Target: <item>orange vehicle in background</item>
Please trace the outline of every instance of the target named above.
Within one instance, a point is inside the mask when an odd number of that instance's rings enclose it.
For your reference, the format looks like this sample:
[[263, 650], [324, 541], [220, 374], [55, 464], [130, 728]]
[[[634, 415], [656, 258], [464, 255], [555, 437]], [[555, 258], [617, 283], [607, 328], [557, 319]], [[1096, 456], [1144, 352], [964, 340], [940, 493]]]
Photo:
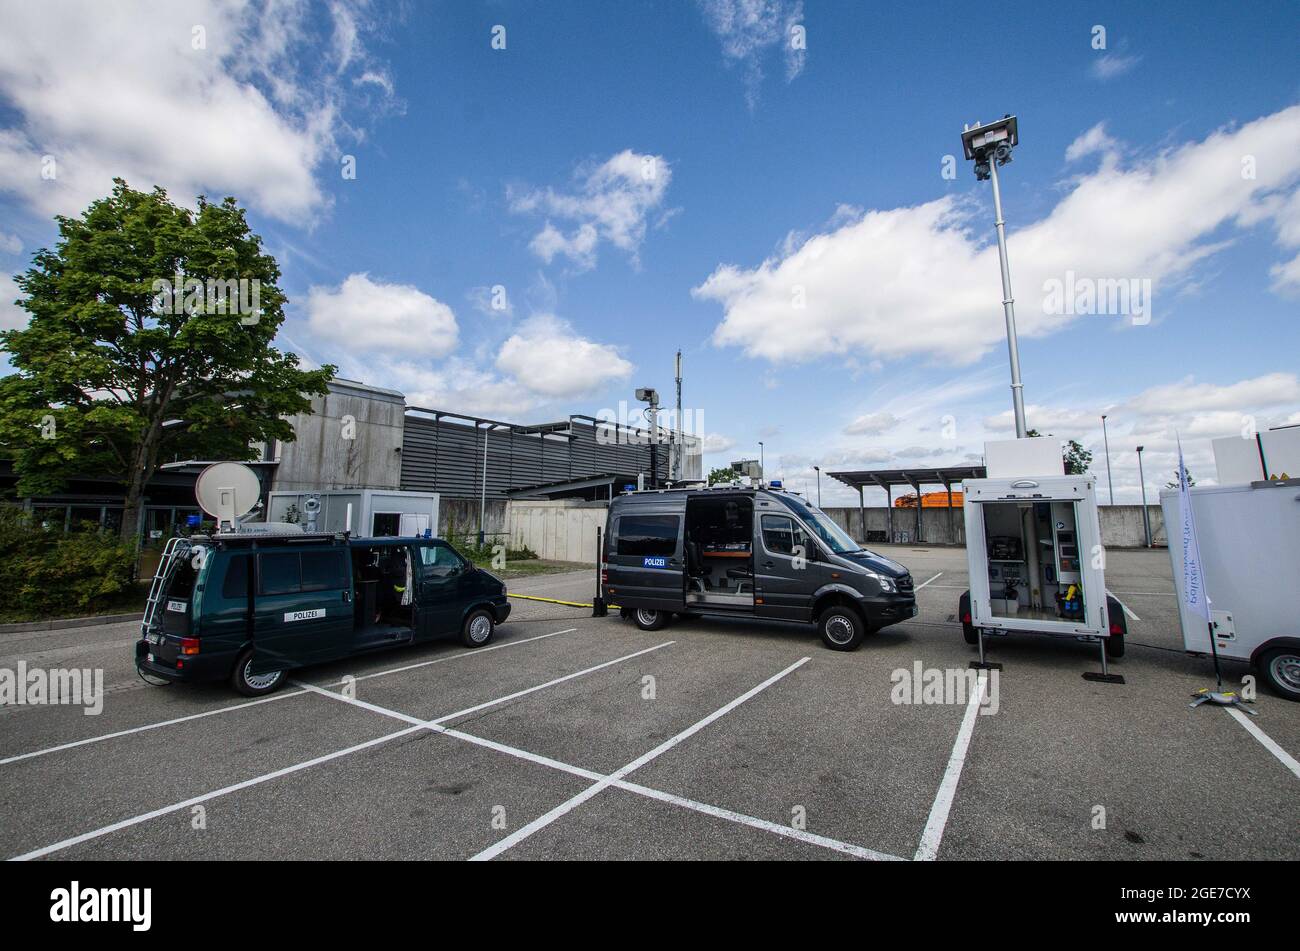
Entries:
[[[936, 491], [921, 494], [921, 508], [947, 508], [949, 504], [949, 494], [945, 491]], [[915, 508], [917, 496], [914, 492], [898, 497], [894, 502], [894, 508]], [[951, 504], [953, 508], [959, 508], [963, 506], [963, 498], [961, 490], [954, 490], [951, 496]]]

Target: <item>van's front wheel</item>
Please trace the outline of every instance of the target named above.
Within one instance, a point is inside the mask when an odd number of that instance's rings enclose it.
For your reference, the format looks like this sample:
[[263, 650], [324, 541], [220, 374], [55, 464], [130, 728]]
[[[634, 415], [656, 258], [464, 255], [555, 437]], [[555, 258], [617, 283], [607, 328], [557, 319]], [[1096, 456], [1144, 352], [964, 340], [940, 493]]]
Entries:
[[467, 647], [474, 648], [483, 646], [491, 641], [494, 631], [494, 621], [490, 612], [484, 609], [477, 609], [469, 614], [466, 618], [462, 630], [462, 641]]
[[859, 613], [851, 608], [843, 606], [831, 606], [821, 613], [818, 623], [819, 632], [825, 645], [833, 650], [848, 651], [856, 649], [866, 636], [867, 628], [865, 621]]
[[238, 657], [231, 678], [231, 686], [242, 695], [253, 697], [270, 694], [283, 685], [285, 678], [285, 670], [279, 670], [263, 674], [256, 674], [252, 671], [254, 651], [250, 648]]
[[633, 610], [632, 615], [634, 622], [639, 629], [647, 631], [653, 631], [661, 629], [667, 625], [671, 616], [668, 612], [651, 609], [638, 608]]

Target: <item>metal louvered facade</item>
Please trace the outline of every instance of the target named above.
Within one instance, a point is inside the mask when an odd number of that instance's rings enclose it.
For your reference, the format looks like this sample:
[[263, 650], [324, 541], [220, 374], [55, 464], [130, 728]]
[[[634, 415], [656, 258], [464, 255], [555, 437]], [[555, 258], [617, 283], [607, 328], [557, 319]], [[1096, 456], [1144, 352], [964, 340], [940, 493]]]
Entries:
[[[478, 498], [483, 485], [486, 440], [486, 498], [503, 500], [508, 494], [525, 488], [616, 474], [634, 480], [640, 472], [649, 476], [652, 454], [648, 430], [636, 429], [576, 414], [563, 421], [539, 425], [519, 425], [424, 408], [407, 408], [402, 444], [401, 489], [438, 492], [445, 498]], [[658, 448], [656, 469], [660, 482], [668, 478], [671, 434], [664, 430]], [[687, 435], [687, 478], [700, 478], [691, 468], [699, 469], [699, 438]]]

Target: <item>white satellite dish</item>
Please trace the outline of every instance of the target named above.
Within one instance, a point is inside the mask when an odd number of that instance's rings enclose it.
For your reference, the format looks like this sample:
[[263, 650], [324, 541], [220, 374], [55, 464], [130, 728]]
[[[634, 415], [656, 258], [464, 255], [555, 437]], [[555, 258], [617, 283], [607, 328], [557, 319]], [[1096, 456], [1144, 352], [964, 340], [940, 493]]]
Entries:
[[236, 518], [249, 512], [256, 506], [261, 494], [261, 485], [256, 473], [244, 464], [226, 462], [209, 465], [200, 474], [196, 482], [195, 491], [198, 503], [205, 512], [218, 521], [218, 531], [233, 527]]

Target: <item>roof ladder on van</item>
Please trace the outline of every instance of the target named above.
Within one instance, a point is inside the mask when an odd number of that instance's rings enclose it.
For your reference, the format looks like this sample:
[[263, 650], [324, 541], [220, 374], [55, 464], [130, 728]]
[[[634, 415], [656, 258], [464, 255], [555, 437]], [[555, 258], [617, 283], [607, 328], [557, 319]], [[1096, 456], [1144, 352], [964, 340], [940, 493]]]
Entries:
[[168, 579], [179, 559], [187, 557], [192, 547], [189, 538], [175, 537], [167, 541], [151, 584], [141, 624], [141, 636], [148, 636]]

